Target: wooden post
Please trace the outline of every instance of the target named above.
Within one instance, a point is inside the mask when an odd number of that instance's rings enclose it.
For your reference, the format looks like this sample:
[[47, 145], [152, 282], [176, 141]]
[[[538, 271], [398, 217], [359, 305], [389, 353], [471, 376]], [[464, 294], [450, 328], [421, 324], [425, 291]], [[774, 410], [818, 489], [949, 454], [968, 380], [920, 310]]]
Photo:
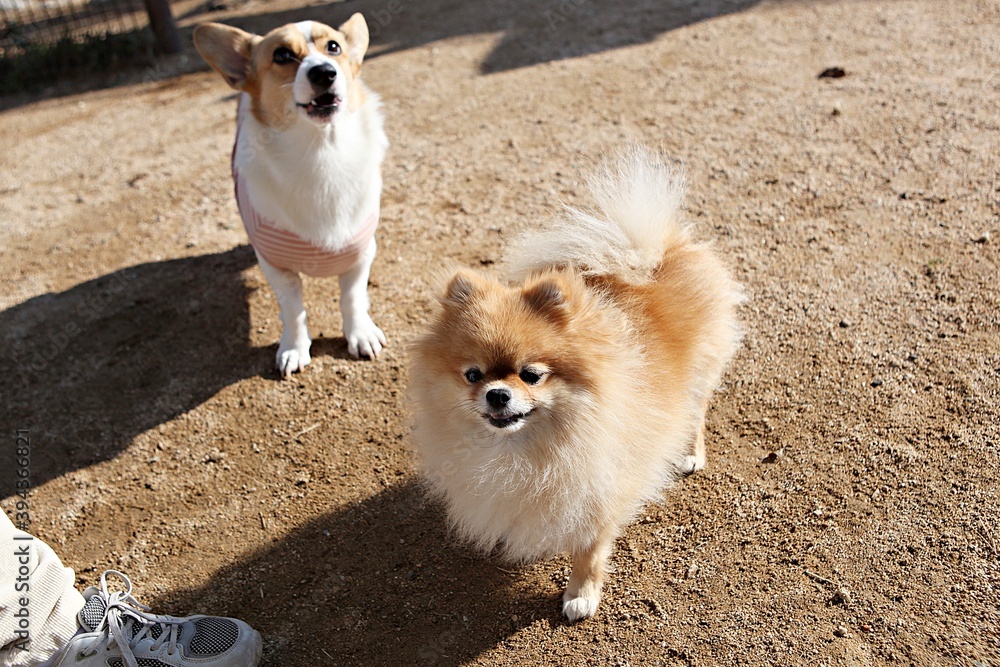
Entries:
[[162, 54], [173, 54], [182, 51], [182, 43], [168, 0], [144, 0], [149, 18], [151, 29], [154, 35], [156, 52]]

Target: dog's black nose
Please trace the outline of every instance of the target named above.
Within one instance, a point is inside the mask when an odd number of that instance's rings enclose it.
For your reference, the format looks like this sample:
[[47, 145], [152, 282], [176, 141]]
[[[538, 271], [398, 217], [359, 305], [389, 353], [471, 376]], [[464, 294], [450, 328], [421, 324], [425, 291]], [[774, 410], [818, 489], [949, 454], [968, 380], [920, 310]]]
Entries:
[[309, 70], [307, 76], [309, 81], [316, 87], [324, 90], [329, 89], [332, 85], [336, 77], [336, 70], [330, 63], [324, 63], [313, 67]]
[[490, 389], [486, 395], [486, 400], [491, 407], [498, 409], [502, 408], [508, 404], [512, 397], [511, 392], [506, 389]]

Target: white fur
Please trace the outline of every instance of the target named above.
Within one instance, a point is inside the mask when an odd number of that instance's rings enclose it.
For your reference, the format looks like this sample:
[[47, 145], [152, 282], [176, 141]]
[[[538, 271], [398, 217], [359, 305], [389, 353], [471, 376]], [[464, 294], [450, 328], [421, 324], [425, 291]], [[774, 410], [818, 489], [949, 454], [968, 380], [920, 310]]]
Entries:
[[302, 297], [302, 283], [297, 273], [277, 268], [269, 264], [264, 258], [257, 254], [257, 259], [263, 273], [274, 291], [279, 304], [279, 312], [282, 323], [282, 334], [276, 356], [276, 365], [283, 377], [287, 377], [292, 373], [301, 371], [312, 360], [310, 355], [311, 339], [307, 326], [307, 317]]
[[705, 468], [706, 462], [706, 457], [704, 453], [699, 453], [686, 456], [681, 465], [681, 471], [685, 474], [692, 474]]
[[520, 280], [532, 273], [554, 266], [573, 266], [583, 273], [595, 275], [612, 274], [636, 282], [646, 282], [666, 250], [689, 239], [688, 226], [679, 220], [685, 185], [682, 173], [670, 166], [662, 156], [642, 147], [630, 146], [618, 161], [607, 164], [587, 181], [597, 209], [594, 216], [566, 206], [567, 218], [555, 222], [543, 230], [532, 230], [515, 241], [507, 254], [507, 264], [511, 279]]
[[295, 26], [302, 34], [307, 44], [311, 45], [313, 41], [312, 34], [313, 21], [307, 20], [296, 23]]
[[590, 586], [587, 591], [574, 595], [567, 590], [564, 594], [563, 599], [563, 612], [569, 621], [576, 621], [591, 617], [595, 614], [600, 600], [600, 589]]
[[[258, 212], [274, 224], [318, 245], [328, 247], [341, 246], [352, 238], [370, 213], [378, 210], [382, 184], [380, 168], [389, 143], [384, 132], [380, 99], [368, 90], [366, 103], [358, 110], [350, 110], [345, 102], [329, 124], [321, 126], [299, 115], [287, 129], [275, 129], [264, 126], [251, 114], [246, 114], [237, 145], [235, 159], [237, 169], [247, 180], [251, 202]], [[244, 92], [241, 106], [249, 107], [249, 97]]]
[[377, 357], [386, 343], [385, 335], [368, 314], [370, 304], [367, 293], [367, 288], [370, 269], [376, 253], [376, 240], [372, 238], [358, 265], [338, 278], [341, 292], [341, 310], [343, 321], [343, 328], [349, 354], [354, 357], [365, 356], [373, 359]]

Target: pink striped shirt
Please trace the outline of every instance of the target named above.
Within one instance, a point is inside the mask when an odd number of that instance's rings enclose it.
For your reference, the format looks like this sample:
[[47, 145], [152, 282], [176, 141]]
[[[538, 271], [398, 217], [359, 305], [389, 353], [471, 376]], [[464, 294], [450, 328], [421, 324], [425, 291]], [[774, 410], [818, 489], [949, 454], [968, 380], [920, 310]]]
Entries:
[[[264, 260], [277, 268], [305, 274], [314, 277], [328, 277], [342, 275], [354, 267], [372, 239], [378, 223], [377, 211], [371, 213], [366, 219], [364, 224], [346, 244], [332, 249], [319, 246], [289, 231], [275, 226], [254, 208], [250, 199], [247, 180], [238, 172], [235, 161], [236, 149], [234, 145], [231, 165], [238, 208], [251, 244]], [[237, 115], [237, 143], [245, 112], [242, 100]]]

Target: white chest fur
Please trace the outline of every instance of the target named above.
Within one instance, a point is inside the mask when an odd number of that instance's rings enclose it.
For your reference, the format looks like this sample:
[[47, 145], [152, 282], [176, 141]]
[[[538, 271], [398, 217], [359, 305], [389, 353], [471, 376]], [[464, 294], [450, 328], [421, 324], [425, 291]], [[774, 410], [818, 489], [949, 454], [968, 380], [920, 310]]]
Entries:
[[349, 242], [371, 213], [378, 213], [381, 188], [381, 166], [388, 144], [384, 131], [379, 98], [368, 91], [365, 104], [357, 109], [342, 108], [330, 124], [322, 127], [298, 117], [286, 128], [278, 129], [264, 126], [249, 112], [250, 100], [246, 94], [241, 95], [238, 116], [238, 131], [233, 166], [246, 181], [251, 202], [257, 212], [272, 223], [320, 246], [335, 248]]

